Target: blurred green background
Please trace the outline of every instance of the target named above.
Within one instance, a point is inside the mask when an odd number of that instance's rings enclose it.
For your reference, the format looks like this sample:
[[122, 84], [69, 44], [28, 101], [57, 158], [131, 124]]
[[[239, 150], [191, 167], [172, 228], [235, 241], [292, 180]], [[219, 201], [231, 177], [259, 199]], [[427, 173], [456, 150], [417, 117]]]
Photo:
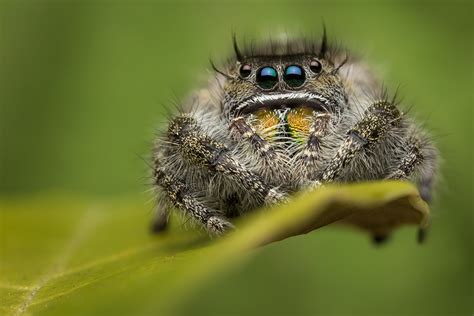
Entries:
[[200, 293], [182, 303], [182, 314], [224, 314], [287, 315], [291, 314], [378, 315], [465, 315], [473, 313], [473, 266], [472, 169], [473, 6], [471, 2], [451, 1], [385, 1], [203, 1], [2, 1], [0, 5], [0, 196], [24, 199], [37, 194], [67, 194], [106, 199], [124, 195], [146, 197], [148, 168], [140, 157], [147, 157], [155, 131], [165, 120], [165, 107], [185, 97], [192, 89], [201, 85], [209, 72], [209, 58], [222, 61], [231, 51], [231, 34], [234, 30], [240, 38], [256, 38], [282, 31], [313, 35], [319, 34], [324, 19], [330, 36], [363, 55], [383, 71], [385, 82], [392, 91], [399, 85], [404, 102], [434, 135], [441, 151], [443, 160], [438, 198], [433, 208], [433, 226], [427, 245], [417, 246], [412, 228], [400, 230], [387, 247], [377, 249], [368, 242], [366, 236], [349, 231], [326, 228], [307, 236], [295, 237], [259, 250], [247, 264], [204, 286]]

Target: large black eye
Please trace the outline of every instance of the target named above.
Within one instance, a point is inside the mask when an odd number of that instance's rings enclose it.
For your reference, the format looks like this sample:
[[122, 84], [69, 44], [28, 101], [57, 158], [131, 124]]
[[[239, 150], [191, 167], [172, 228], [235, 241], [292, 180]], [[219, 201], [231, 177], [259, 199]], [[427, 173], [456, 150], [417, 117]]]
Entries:
[[256, 79], [257, 83], [261, 88], [265, 89], [269, 89], [274, 87], [278, 81], [278, 74], [276, 70], [272, 67], [267, 66], [260, 68], [257, 72]]
[[321, 72], [322, 70], [322, 64], [317, 60], [315, 59], [310, 62], [310, 67], [311, 71], [317, 74]]
[[284, 80], [289, 86], [294, 88], [297, 87], [302, 86], [305, 81], [305, 73], [302, 67], [295, 65], [290, 65], [285, 69], [284, 76]]
[[246, 78], [250, 76], [252, 68], [250, 67], [252, 66], [248, 64], [244, 64], [240, 67], [239, 72], [239, 73], [242, 78]]

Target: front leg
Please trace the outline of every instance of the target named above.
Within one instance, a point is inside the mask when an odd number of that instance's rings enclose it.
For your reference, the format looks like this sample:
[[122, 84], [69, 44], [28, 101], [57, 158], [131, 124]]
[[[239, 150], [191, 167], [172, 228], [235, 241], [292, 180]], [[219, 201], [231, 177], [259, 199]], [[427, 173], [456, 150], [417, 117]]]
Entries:
[[385, 179], [407, 180], [411, 180], [417, 183], [419, 188], [421, 197], [427, 202], [431, 202], [432, 196], [433, 185], [435, 178], [437, 167], [437, 159], [438, 153], [427, 135], [413, 127], [408, 131], [408, 135], [404, 141], [404, 145], [399, 156], [395, 160], [389, 174]]
[[[409, 131], [404, 143], [405, 145], [400, 156], [394, 161], [394, 167], [385, 179], [404, 180], [411, 180], [417, 183], [422, 199], [429, 203], [432, 197], [433, 184], [435, 180], [437, 165], [437, 151], [427, 136], [420, 131], [413, 128]], [[420, 243], [424, 241], [426, 233], [425, 229], [420, 228], [418, 234], [418, 240]]]
[[337, 180], [341, 174], [357, 155], [365, 149], [370, 148], [382, 140], [391, 129], [400, 125], [401, 119], [401, 114], [395, 106], [387, 101], [377, 101], [364, 112], [364, 117], [349, 130], [345, 139], [334, 156], [329, 162], [325, 168], [320, 179], [323, 184]]
[[[401, 114], [395, 106], [387, 101], [379, 101], [370, 106], [365, 112], [362, 119], [355, 124], [347, 133], [346, 137], [335, 154], [326, 166], [319, 181], [315, 182], [318, 185], [331, 182], [338, 180], [345, 169], [349, 166], [356, 156], [360, 154], [365, 150], [371, 148], [385, 138], [386, 135], [394, 128], [400, 125], [401, 119]], [[381, 244], [387, 240], [388, 235], [375, 235], [371, 237], [376, 244]]]
[[172, 173], [162, 167], [155, 170], [154, 175], [155, 183], [161, 187], [164, 198], [174, 206], [183, 211], [192, 218], [196, 220], [203, 225], [210, 234], [215, 235], [221, 235], [234, 227], [225, 217], [220, 211], [208, 207], [197, 199], [191, 189], [183, 182], [170, 174]]
[[177, 150], [184, 160], [193, 165], [202, 167], [221, 175], [234, 182], [253, 195], [261, 204], [273, 204], [286, 200], [286, 195], [276, 188], [270, 186], [257, 174], [244, 167], [231, 153], [227, 147], [222, 143], [206, 134], [200, 127], [195, 119], [185, 114], [174, 119], [169, 125], [168, 135], [173, 147]]
[[[205, 202], [208, 197], [201, 199], [196, 198], [206, 191], [209, 180], [199, 179], [195, 183], [193, 173], [198, 170], [207, 172], [211, 180], [215, 174], [234, 184], [234, 189], [241, 188], [237, 191], [247, 191], [257, 205], [273, 204], [286, 200], [286, 195], [276, 188], [270, 186], [263, 180], [261, 176], [251, 171], [238, 161], [224, 143], [206, 133], [198, 123], [195, 118], [187, 114], [182, 114], [171, 121], [164, 139], [159, 143], [155, 153], [154, 166], [154, 175], [155, 183], [158, 187], [160, 202], [158, 203], [165, 206], [160, 209], [162, 214], [158, 213], [154, 225], [158, 231], [163, 230], [166, 224], [166, 213], [169, 207], [176, 207], [200, 223], [213, 235], [219, 235], [234, 227], [224, 215], [228, 210], [218, 210], [211, 207]], [[210, 199], [220, 199], [219, 192], [211, 192]]]

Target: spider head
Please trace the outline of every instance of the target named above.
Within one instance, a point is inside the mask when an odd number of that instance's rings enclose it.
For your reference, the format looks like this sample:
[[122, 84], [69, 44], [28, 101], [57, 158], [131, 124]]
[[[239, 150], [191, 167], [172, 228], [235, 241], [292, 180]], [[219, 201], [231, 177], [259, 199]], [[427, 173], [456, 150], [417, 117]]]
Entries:
[[258, 46], [245, 49], [241, 51], [234, 42], [236, 57], [229, 61], [225, 73], [219, 72], [225, 76], [223, 86], [223, 113], [230, 118], [252, 115], [262, 116], [266, 117], [266, 122], [282, 122], [288, 126], [289, 113], [297, 125], [307, 132], [310, 127], [307, 119], [310, 115], [327, 114], [339, 114], [343, 109], [346, 103], [346, 96], [343, 82], [338, 73], [339, 68], [343, 63], [341, 56], [336, 50], [328, 50], [325, 37], [317, 44], [302, 40], [278, 42], [272, 42]]

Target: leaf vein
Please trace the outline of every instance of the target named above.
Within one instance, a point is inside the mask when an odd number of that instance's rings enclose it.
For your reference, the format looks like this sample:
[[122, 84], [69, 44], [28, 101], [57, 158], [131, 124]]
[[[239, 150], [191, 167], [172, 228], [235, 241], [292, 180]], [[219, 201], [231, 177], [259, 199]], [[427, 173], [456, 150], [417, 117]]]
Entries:
[[24, 314], [32, 303], [39, 291], [56, 275], [62, 272], [73, 254], [86, 239], [95, 227], [96, 228], [99, 221], [99, 216], [97, 215], [104, 213], [99, 211], [95, 208], [90, 208], [85, 213], [80, 221], [77, 225], [75, 230], [70, 240], [66, 245], [60, 255], [47, 272], [40, 278], [36, 285], [32, 287], [25, 297], [22, 303], [15, 309], [14, 316], [19, 316]]

